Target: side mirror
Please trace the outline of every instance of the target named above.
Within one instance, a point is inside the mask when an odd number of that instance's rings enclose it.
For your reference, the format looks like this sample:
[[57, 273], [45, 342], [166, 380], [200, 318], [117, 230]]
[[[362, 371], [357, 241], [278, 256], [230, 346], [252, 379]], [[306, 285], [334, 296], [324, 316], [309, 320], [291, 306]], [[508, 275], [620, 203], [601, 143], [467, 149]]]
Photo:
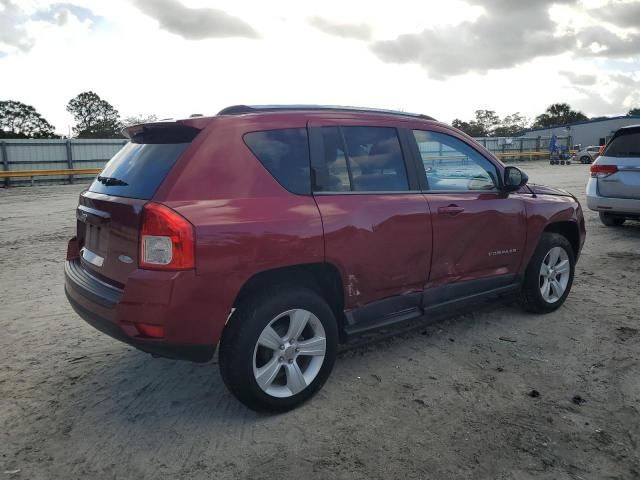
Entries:
[[510, 166], [506, 166], [504, 173], [504, 178], [503, 183], [504, 187], [504, 191], [511, 192], [519, 190], [522, 187], [528, 183], [528, 177], [523, 171], [516, 167]]

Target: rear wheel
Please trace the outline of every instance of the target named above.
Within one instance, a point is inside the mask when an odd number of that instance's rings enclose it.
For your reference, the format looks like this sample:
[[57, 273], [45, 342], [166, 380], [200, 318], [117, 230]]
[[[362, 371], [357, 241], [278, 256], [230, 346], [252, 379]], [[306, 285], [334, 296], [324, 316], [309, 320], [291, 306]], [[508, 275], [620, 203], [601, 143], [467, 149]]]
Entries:
[[554, 233], [544, 233], [534, 254], [526, 270], [522, 293], [523, 306], [528, 310], [537, 313], [548, 313], [557, 309], [563, 304], [571, 289], [575, 268], [575, 256], [570, 243], [564, 236]]
[[614, 227], [621, 226], [625, 223], [626, 219], [623, 217], [616, 216], [609, 213], [603, 212], [599, 212], [599, 216], [601, 221], [605, 226]]
[[220, 350], [220, 368], [223, 380], [231, 392], [243, 403], [250, 408], [259, 411], [284, 411], [294, 408], [308, 399], [322, 387], [330, 374], [337, 354], [338, 334], [336, 321], [332, 311], [323, 298], [311, 290], [283, 287], [257, 296], [238, 306], [222, 339]]

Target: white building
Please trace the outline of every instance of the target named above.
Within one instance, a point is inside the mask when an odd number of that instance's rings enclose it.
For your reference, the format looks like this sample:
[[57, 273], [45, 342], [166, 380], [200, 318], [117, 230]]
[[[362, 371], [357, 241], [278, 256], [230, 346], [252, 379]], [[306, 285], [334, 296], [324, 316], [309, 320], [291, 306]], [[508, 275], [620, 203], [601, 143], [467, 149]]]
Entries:
[[555, 134], [558, 137], [570, 137], [570, 145], [592, 146], [603, 145], [612, 136], [615, 131], [624, 126], [640, 124], [640, 116], [620, 116], [601, 119], [590, 120], [552, 127], [525, 131], [522, 136], [530, 138], [535, 138], [539, 137], [548, 138]]

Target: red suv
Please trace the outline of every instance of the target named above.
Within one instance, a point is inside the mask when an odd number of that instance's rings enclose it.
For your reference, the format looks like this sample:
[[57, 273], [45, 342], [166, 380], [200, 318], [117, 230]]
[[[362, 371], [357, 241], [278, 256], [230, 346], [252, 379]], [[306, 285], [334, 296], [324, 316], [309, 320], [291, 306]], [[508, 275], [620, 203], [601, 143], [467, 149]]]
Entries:
[[552, 188], [527, 184], [527, 176], [517, 168], [504, 165], [480, 145], [461, 132], [425, 116], [386, 111], [328, 107], [233, 107], [225, 109], [215, 116], [140, 125], [126, 129], [130, 142], [114, 156], [80, 198], [77, 210], [77, 236], [70, 241], [65, 266], [65, 291], [72, 306], [85, 321], [111, 336], [151, 354], [203, 362], [211, 359], [218, 345], [222, 379], [233, 394], [252, 409], [286, 411], [318, 392], [332, 371], [339, 342], [383, 326], [435, 316], [445, 310], [505, 293], [518, 293], [526, 309], [543, 314], [557, 309], [570, 293], [576, 261], [586, 236], [580, 203], [569, 193]]

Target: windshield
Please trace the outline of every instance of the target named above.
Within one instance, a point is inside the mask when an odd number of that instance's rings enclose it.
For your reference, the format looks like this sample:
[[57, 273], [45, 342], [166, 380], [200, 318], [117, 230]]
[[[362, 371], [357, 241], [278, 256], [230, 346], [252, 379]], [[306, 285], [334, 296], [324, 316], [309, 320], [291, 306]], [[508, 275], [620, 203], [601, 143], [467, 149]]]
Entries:
[[604, 153], [604, 156], [619, 157], [640, 157], [640, 130], [633, 129], [628, 132], [620, 132], [615, 136], [607, 147]]
[[128, 143], [108, 162], [103, 170], [93, 182], [88, 190], [94, 192], [123, 197], [146, 199], [150, 199], [173, 166], [190, 143], [164, 144], [146, 144]]

